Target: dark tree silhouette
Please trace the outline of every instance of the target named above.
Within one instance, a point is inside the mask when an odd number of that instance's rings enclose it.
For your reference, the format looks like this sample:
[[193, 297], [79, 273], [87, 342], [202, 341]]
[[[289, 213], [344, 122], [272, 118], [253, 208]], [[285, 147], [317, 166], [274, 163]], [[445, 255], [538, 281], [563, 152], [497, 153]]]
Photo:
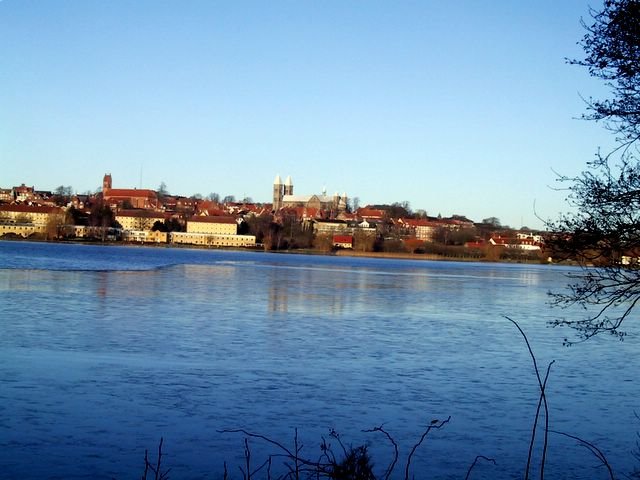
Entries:
[[552, 323], [575, 328], [583, 340], [602, 332], [607, 332], [622, 338], [621, 325], [632, 312], [640, 297], [640, 263], [636, 260], [640, 255], [640, 167], [638, 155], [638, 140], [640, 136], [640, 0], [605, 0], [602, 10], [591, 10], [591, 23], [582, 22], [587, 32], [580, 43], [586, 54], [584, 60], [570, 60], [569, 63], [587, 68], [591, 76], [603, 80], [611, 92], [610, 98], [586, 100], [587, 112], [582, 118], [601, 122], [615, 135], [616, 147], [611, 151], [605, 153], [598, 151], [593, 161], [588, 163], [587, 170], [575, 177], [560, 177], [569, 190], [568, 202], [574, 210], [547, 226], [554, 233], [547, 238], [551, 254], [555, 257], [566, 257], [577, 261], [584, 267], [579, 274], [574, 275], [568, 293], [554, 293], [555, 303], [561, 305], [579, 304], [587, 309], [586, 318], [579, 320], [559, 320]]
[[159, 199], [162, 199], [170, 195], [166, 184], [163, 180], [158, 187], [157, 191], [157, 195]]
[[611, 91], [613, 98], [599, 99], [590, 98], [587, 102], [589, 113], [584, 116], [588, 119], [605, 121], [608, 128], [617, 134], [623, 144], [636, 141], [640, 133], [640, 111], [639, 104], [640, 86], [639, 82], [640, 68], [640, 2], [636, 0], [605, 0], [602, 11], [591, 10], [592, 24], [582, 23], [587, 32], [580, 43], [587, 56], [582, 60], [570, 60], [569, 63], [586, 67], [591, 76], [604, 80]]

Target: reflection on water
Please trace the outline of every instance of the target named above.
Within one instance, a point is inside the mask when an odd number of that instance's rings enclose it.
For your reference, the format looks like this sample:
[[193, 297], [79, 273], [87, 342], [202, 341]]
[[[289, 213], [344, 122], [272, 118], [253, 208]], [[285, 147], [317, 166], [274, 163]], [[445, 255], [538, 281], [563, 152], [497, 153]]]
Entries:
[[192, 282], [200, 282], [205, 281], [209, 278], [213, 281], [224, 281], [231, 282], [239, 269], [236, 267], [225, 265], [192, 265], [189, 264], [178, 267], [184, 272], [185, 280]]
[[268, 312], [272, 313], [279, 312], [288, 312], [289, 297], [288, 295], [289, 289], [287, 285], [283, 285], [281, 281], [275, 280], [273, 274], [269, 280], [269, 301]]
[[100, 298], [104, 300], [108, 294], [108, 280], [109, 272], [96, 272], [95, 279], [95, 287], [96, 297]]
[[[541, 365], [555, 358], [549, 385], [552, 426], [595, 442], [620, 472], [628, 472], [633, 464], [630, 454], [637, 426], [633, 420], [640, 392], [636, 377], [640, 364], [636, 336], [619, 343], [597, 338], [585, 348], [562, 348], [563, 332], [546, 328], [546, 322], [557, 314], [546, 306], [546, 291], [564, 285], [562, 270], [539, 266], [461, 264], [158, 249], [91, 248], [0, 242], [0, 472], [8, 478], [130, 478], [137, 475], [145, 448], [153, 448], [163, 435], [175, 478], [219, 478], [224, 460], [239, 464], [243, 440], [213, 433], [227, 427], [244, 427], [287, 442], [297, 426], [306, 446], [313, 450], [329, 427], [337, 428], [349, 443], [372, 441], [375, 454], [390, 454], [361, 429], [384, 423], [406, 454], [431, 419], [452, 416], [452, 423], [432, 437], [414, 459], [417, 472], [429, 472], [434, 478], [462, 478], [475, 454], [498, 458], [499, 469], [479, 468], [473, 478], [521, 478], [538, 390], [528, 354], [517, 332], [501, 315], [515, 317], [527, 332]], [[555, 437], [549, 458], [548, 478], [591, 478], [590, 459], [571, 442]], [[79, 256], [83, 269], [72, 267]], [[254, 444], [256, 457], [265, 452]], [[55, 268], [46, 269], [48, 257]]]
[[405, 298], [407, 294], [416, 295], [421, 302], [430, 291], [430, 276], [420, 272], [391, 274], [362, 268], [344, 269], [317, 268], [298, 269], [270, 267], [266, 276], [269, 290], [269, 312], [316, 313], [339, 315], [346, 312], [369, 311], [373, 310], [400, 313], [413, 303]]
[[336, 280], [335, 272], [328, 270], [295, 270], [272, 267], [266, 271], [266, 281], [269, 294], [267, 311], [271, 313], [282, 312], [307, 315], [320, 313], [334, 315], [339, 315], [350, 302], [349, 293], [346, 289], [339, 289]]

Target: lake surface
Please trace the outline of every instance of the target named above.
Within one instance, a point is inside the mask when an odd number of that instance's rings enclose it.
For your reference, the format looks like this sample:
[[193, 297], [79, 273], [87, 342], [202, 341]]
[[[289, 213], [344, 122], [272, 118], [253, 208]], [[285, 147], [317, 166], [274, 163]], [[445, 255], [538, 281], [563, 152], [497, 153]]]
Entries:
[[[392, 450], [381, 435], [362, 431], [382, 424], [400, 445], [400, 459], [393, 478], [403, 478], [406, 456], [432, 419], [452, 419], [442, 429], [432, 431], [411, 461], [415, 478], [463, 479], [476, 454], [494, 458], [498, 465], [480, 463], [470, 478], [522, 478], [538, 396], [537, 382], [526, 346], [516, 328], [503, 317], [508, 314], [525, 330], [542, 369], [555, 359], [548, 385], [551, 428], [584, 438], [601, 448], [619, 476], [637, 467], [632, 454], [640, 424], [633, 413], [640, 410], [640, 348], [633, 318], [628, 322], [631, 335], [623, 343], [606, 336], [569, 348], [561, 346], [567, 331], [546, 327], [556, 317], [576, 318], [584, 312], [549, 308], [547, 291], [564, 289], [568, 269], [549, 266], [437, 262], [155, 248], [112, 247], [0, 241], [0, 478], [131, 479], [142, 476], [145, 448], [153, 457], [160, 437], [164, 437], [165, 466], [172, 468], [170, 478], [222, 478], [225, 460], [232, 478], [241, 478], [243, 435], [218, 432], [240, 427], [292, 446], [296, 427], [309, 458], [319, 457], [321, 437], [335, 427], [345, 444], [369, 444], [380, 475], [392, 458]], [[546, 473], [548, 478], [608, 478], [589, 451], [566, 437], [550, 435]], [[258, 465], [272, 449], [252, 439], [253, 464]]]

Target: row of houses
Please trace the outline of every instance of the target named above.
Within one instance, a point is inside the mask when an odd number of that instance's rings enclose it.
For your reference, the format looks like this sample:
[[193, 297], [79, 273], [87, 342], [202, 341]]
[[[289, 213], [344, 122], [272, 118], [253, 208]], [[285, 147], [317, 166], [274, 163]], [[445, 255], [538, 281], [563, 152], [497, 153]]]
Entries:
[[238, 235], [238, 224], [232, 216], [198, 216], [186, 220], [186, 232], [163, 232], [154, 228], [157, 222], [163, 223], [167, 217], [164, 213], [148, 210], [121, 210], [115, 214], [115, 220], [121, 227], [114, 229], [110, 227], [71, 225], [66, 221], [65, 209], [60, 207], [38, 206], [19, 204], [0, 205], [0, 236], [13, 235], [25, 238], [35, 235], [57, 238], [63, 236], [82, 238], [107, 236], [133, 242], [172, 243], [179, 244], [202, 245], [217, 247], [255, 247], [255, 235]]
[[15, 202], [45, 201], [53, 194], [50, 192], [37, 192], [33, 186], [28, 186], [23, 183], [19, 186], [15, 186], [11, 188], [0, 188], [0, 202], [4, 202], [8, 203]]
[[217, 215], [205, 215], [193, 216], [186, 221], [186, 232], [180, 232], [175, 231], [169, 233], [152, 230], [158, 221], [162, 223], [168, 217], [165, 213], [146, 210], [122, 210], [116, 213], [115, 219], [120, 225], [123, 232], [123, 240], [132, 241], [199, 245], [219, 247], [254, 247], [256, 242], [255, 235], [238, 235], [238, 221], [233, 216]]
[[[141, 209], [119, 209], [114, 216], [119, 228], [108, 234], [110, 238], [118, 238], [129, 242], [186, 244], [219, 247], [252, 247], [256, 245], [256, 236], [238, 234], [239, 222], [243, 221], [241, 215], [234, 217], [217, 208], [209, 208], [185, 220], [185, 232], [164, 232], [156, 227], [158, 223], [162, 224], [171, 216], [166, 212]], [[414, 240], [431, 243], [439, 229], [446, 229], [452, 231], [473, 228], [474, 223], [464, 218], [430, 219], [412, 219], [402, 218], [391, 220], [385, 219], [382, 213], [363, 209], [364, 215], [350, 214], [352, 219], [328, 219], [303, 217], [302, 221], [307, 223], [315, 235], [332, 235], [334, 246], [341, 248], [353, 248], [354, 239], [358, 234], [379, 235], [382, 231], [381, 227], [385, 222], [402, 231], [404, 240]], [[59, 207], [10, 204], [0, 206], [0, 235], [11, 234], [26, 238], [35, 234], [52, 238], [59, 237], [104, 237], [104, 229], [94, 226], [71, 225], [66, 220], [65, 209]], [[532, 251], [541, 250], [543, 243], [542, 236], [529, 233], [517, 233], [513, 235], [493, 235], [487, 240], [477, 240], [464, 244], [470, 248], [485, 248], [490, 245]]]

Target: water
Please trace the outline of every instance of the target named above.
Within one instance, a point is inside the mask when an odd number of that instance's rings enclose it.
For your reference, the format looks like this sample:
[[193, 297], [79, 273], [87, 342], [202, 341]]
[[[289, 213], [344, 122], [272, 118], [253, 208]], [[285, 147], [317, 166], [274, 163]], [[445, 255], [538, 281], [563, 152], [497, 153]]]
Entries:
[[[634, 417], [640, 386], [637, 381], [640, 361], [637, 335], [620, 342], [605, 336], [571, 348], [561, 347], [566, 331], [546, 327], [550, 319], [582, 313], [548, 308], [546, 292], [564, 288], [567, 269], [547, 266], [430, 262], [197, 250], [0, 242], [0, 478], [124, 479], [141, 477], [145, 448], [154, 453], [161, 435], [171, 478], [222, 478], [225, 460], [232, 478], [241, 478], [243, 435], [218, 432], [238, 427], [270, 437], [292, 448], [296, 429], [310, 459], [318, 456], [321, 437], [335, 427], [346, 444], [370, 443], [379, 475], [391, 460], [392, 450], [382, 435], [361, 431], [383, 424], [401, 446], [395, 478], [404, 478], [406, 456], [432, 419], [452, 419], [442, 429], [431, 432], [411, 463], [416, 478], [463, 478], [476, 455], [492, 456], [498, 465], [479, 464], [471, 478], [523, 478], [538, 391], [530, 357], [519, 333], [503, 316], [508, 314], [525, 329], [542, 369], [554, 359], [548, 388], [551, 427], [596, 443], [619, 474], [629, 473], [636, 465], [631, 454], [640, 424]], [[608, 478], [591, 453], [568, 438], [552, 434], [548, 451], [547, 478]], [[255, 466], [274, 450], [259, 441], [250, 441]]]

